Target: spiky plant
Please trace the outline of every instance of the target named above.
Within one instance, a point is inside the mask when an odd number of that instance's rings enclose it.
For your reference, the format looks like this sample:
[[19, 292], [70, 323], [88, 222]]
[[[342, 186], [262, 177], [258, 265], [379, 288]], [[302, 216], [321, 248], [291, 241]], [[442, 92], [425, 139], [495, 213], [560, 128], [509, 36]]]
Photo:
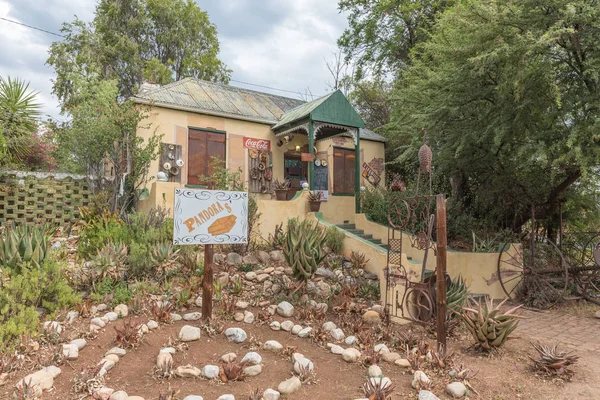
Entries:
[[173, 309], [173, 305], [167, 301], [160, 301], [162, 302], [157, 302], [152, 305], [151, 311], [154, 318], [157, 322], [162, 323], [166, 323], [170, 322], [171, 318], [171, 312]]
[[457, 278], [451, 280], [449, 286], [448, 284], [446, 292], [447, 302], [447, 310], [456, 313], [460, 312], [461, 308], [466, 304], [468, 296], [468, 288], [462, 276], [459, 275]]
[[284, 247], [284, 254], [287, 262], [293, 269], [295, 278], [303, 282], [305, 282], [311, 279], [325, 256], [323, 249], [326, 241], [326, 230], [318, 226], [318, 223], [314, 223], [308, 220], [298, 223], [296, 219], [288, 219], [287, 235]]
[[127, 318], [129, 319], [123, 321], [120, 327], [114, 325], [114, 330], [116, 331], [115, 344], [124, 348], [135, 348], [139, 344], [141, 337], [140, 333], [139, 335], [141, 325], [134, 322], [132, 318]]
[[363, 386], [363, 390], [367, 399], [372, 400], [387, 400], [391, 399], [391, 394], [393, 391], [393, 385], [388, 381], [383, 379], [373, 378], [369, 378]]
[[248, 400], [261, 400], [262, 398], [262, 394], [261, 396], [260, 392], [258, 388], [252, 391], [251, 392], [248, 398]]
[[123, 264], [127, 255], [127, 246], [126, 246], [119, 242], [115, 243], [111, 242], [106, 244], [103, 248], [99, 250], [92, 260], [92, 263], [95, 269], [95, 274], [101, 281], [107, 277], [114, 277], [118, 276], [118, 270]]
[[517, 328], [519, 315], [512, 314], [522, 306], [520, 305], [504, 312], [500, 310], [506, 301], [505, 300], [496, 306], [493, 305], [493, 299], [487, 299], [483, 302], [467, 301], [467, 305], [472, 307], [462, 307], [460, 315], [467, 328], [475, 340], [474, 347], [487, 351], [493, 351], [504, 345], [511, 333]]
[[245, 366], [246, 368], [246, 363], [229, 362], [223, 364], [221, 368], [220, 374], [220, 378], [222, 382], [226, 383], [232, 381], [241, 381], [245, 379], [246, 375], [244, 372]]
[[534, 369], [552, 375], [559, 375], [569, 377], [573, 374], [573, 371], [568, 368], [578, 362], [579, 357], [570, 352], [562, 351], [558, 349], [558, 343], [551, 347], [541, 343], [532, 343], [532, 345], [538, 354], [538, 358], [537, 359], [530, 357], [533, 362]]
[[24, 263], [29, 263], [38, 269], [48, 255], [48, 243], [51, 237], [45, 227], [24, 225], [20, 225], [7, 230], [0, 239], [0, 265], [13, 269]]

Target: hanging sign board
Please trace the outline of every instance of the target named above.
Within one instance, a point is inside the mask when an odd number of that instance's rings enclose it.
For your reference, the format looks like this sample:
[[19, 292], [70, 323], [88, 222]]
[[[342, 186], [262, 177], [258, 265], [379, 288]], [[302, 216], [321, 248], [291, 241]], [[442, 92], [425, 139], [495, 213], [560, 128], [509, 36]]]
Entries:
[[363, 163], [363, 169], [362, 176], [370, 183], [374, 186], [378, 185], [381, 179], [379, 175], [367, 162]]
[[174, 234], [173, 243], [177, 245], [196, 244], [236, 244], [248, 242], [248, 192], [242, 192], [199, 189], [175, 188], [174, 208]]
[[270, 151], [271, 149], [271, 144], [270, 140], [260, 139], [248, 137], [244, 137], [243, 139], [244, 143], [244, 148], [252, 149], [256, 149], [260, 151]]
[[306, 162], [313, 162], [315, 159], [315, 154], [307, 153], [301, 153], [301, 161]]

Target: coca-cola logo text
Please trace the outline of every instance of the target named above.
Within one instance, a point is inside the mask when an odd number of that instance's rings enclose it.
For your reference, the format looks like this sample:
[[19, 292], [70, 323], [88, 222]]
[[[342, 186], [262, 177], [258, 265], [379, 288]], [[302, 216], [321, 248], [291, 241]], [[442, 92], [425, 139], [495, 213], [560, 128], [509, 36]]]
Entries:
[[244, 137], [244, 148], [252, 148], [263, 151], [266, 151], [270, 150], [270, 140], [259, 139], [247, 137]]

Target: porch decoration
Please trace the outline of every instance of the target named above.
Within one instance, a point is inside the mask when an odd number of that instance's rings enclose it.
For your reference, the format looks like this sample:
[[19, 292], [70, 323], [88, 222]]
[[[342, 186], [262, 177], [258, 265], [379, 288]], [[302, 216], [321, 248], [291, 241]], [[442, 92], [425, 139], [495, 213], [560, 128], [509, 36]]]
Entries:
[[320, 206], [322, 199], [322, 192], [318, 191], [309, 191], [308, 195], [308, 199], [311, 212], [317, 212], [320, 210]]
[[[162, 182], [174, 182], [181, 183], [181, 169], [184, 164], [182, 154], [182, 146], [170, 143], [162, 143], [161, 148], [161, 153], [159, 161], [160, 170], [158, 171], [157, 176], [158, 180]], [[164, 173], [164, 177], [162, 174], [159, 175], [160, 172]]]
[[[267, 149], [271, 146], [263, 145], [266, 150], [259, 150], [256, 148], [249, 148], [248, 152], [250, 172], [249, 188], [251, 193], [268, 193], [272, 191], [271, 185], [272, 175], [272, 152]], [[247, 143], [255, 143], [248, 139], [245, 142], [245, 147]]]
[[290, 184], [290, 180], [289, 179], [285, 179], [282, 181], [278, 180], [280, 179], [276, 179], [272, 182], [275, 187], [275, 191], [277, 200], [281, 201], [285, 201]]

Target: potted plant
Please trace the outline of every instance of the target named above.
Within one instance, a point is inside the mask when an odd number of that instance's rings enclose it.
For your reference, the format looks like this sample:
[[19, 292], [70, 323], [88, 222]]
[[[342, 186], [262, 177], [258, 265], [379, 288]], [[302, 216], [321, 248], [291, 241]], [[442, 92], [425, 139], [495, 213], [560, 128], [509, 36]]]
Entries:
[[322, 192], [310, 191], [308, 194], [308, 199], [310, 207], [311, 212], [318, 212], [320, 208], [320, 204], [322, 200]]
[[281, 182], [278, 178], [273, 181], [274, 188], [275, 186], [275, 191], [277, 200], [282, 201], [288, 200], [287, 199], [287, 193], [290, 185], [290, 181], [289, 179], [285, 179]]

